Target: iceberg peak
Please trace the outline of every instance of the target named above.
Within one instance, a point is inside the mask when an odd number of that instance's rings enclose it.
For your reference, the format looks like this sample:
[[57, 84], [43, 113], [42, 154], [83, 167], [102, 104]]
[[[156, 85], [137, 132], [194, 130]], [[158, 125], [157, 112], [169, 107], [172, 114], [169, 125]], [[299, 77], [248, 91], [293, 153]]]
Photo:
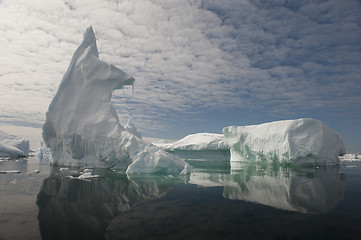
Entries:
[[124, 129], [119, 122], [117, 113], [111, 103], [112, 90], [120, 89], [127, 85], [133, 85], [135, 78], [112, 65], [106, 63], [99, 59], [95, 36], [91, 26], [85, 32], [83, 41], [74, 53], [68, 69], [63, 78], [56, 94], [52, 101], [46, 114], [46, 120], [43, 126], [43, 140], [51, 150], [53, 163], [61, 165], [73, 165], [77, 166], [127, 168], [127, 172], [143, 172], [152, 173], [159, 172], [174, 173], [183, 171], [188, 166], [186, 162], [172, 155], [145, 141]]

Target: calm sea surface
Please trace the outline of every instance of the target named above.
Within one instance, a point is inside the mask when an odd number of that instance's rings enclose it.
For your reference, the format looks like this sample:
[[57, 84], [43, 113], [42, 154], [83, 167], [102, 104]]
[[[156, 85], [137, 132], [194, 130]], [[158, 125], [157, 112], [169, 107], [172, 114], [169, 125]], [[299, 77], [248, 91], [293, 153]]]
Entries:
[[[182, 239], [343, 239], [361, 239], [361, 162], [342, 163], [339, 167], [304, 167], [290, 168], [271, 165], [240, 165], [236, 171], [232, 171], [227, 163], [214, 161], [208, 162], [195, 160], [190, 162], [193, 166], [191, 174], [180, 178], [172, 176], [136, 175], [128, 176], [123, 172], [109, 170], [68, 168], [51, 166], [46, 162], [39, 162], [38, 157], [31, 157], [27, 160], [17, 161], [12, 160], [0, 161], [0, 171], [19, 170], [20, 173], [0, 174], [0, 239]], [[100, 177], [87, 179], [77, 179], [78, 175], [88, 171]]]

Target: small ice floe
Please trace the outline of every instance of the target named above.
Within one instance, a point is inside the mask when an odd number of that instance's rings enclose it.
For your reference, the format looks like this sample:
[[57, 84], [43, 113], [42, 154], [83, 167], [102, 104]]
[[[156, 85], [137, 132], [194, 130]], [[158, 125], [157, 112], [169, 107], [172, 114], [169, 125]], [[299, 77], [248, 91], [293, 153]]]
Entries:
[[0, 170], [0, 173], [3, 174], [14, 174], [21, 173], [21, 171], [19, 170]]
[[60, 168], [60, 171], [69, 171], [69, 168]]
[[14, 159], [26, 157], [28, 157], [29, 151], [29, 141], [19, 137], [12, 135], [10, 135], [2, 131], [0, 131], [0, 157], [8, 157]]
[[92, 175], [92, 173], [90, 172], [86, 172], [77, 177], [69, 176], [70, 179], [79, 179], [83, 180], [84, 179], [97, 178], [100, 176], [98, 175]]
[[356, 162], [361, 161], [361, 157], [359, 153], [353, 154], [350, 153], [346, 154], [342, 156], [339, 157], [341, 162]]
[[41, 171], [39, 170], [35, 170], [31, 171], [28, 175], [35, 175], [39, 173]]

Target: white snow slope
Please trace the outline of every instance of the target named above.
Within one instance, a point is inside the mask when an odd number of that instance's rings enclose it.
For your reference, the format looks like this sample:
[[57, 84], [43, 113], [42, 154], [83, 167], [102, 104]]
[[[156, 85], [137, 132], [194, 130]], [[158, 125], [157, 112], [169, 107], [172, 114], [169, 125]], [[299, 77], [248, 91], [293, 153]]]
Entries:
[[0, 157], [8, 157], [12, 158], [27, 157], [29, 152], [29, 141], [19, 137], [12, 135], [10, 135], [2, 131], [0, 131]]
[[299, 119], [295, 120], [289, 120], [266, 123], [258, 125], [244, 126], [231, 126], [223, 129], [223, 133], [225, 137], [225, 141], [231, 148], [231, 162], [254, 161], [283, 162], [322, 164], [338, 164], [339, 160], [338, 156], [345, 154], [345, 150], [343, 142], [338, 134], [320, 121], [313, 119]]
[[56, 94], [49, 107], [43, 127], [43, 140], [51, 150], [53, 163], [60, 165], [72, 165], [76, 166], [126, 168], [128, 173], [172, 173], [186, 172], [189, 166], [186, 162], [137, 137], [124, 129], [120, 124], [117, 114], [110, 101], [113, 89], [120, 89], [127, 85], [132, 85], [136, 79], [112, 65], [106, 63], [99, 59], [95, 36], [90, 26], [84, 35], [84, 40], [75, 52], [73, 56], [68, 69], [64, 76]]
[[229, 146], [224, 142], [224, 137], [222, 134], [208, 133], [199, 133], [195, 134], [192, 134], [185, 137], [175, 142], [170, 144], [166, 144], [162, 145], [162, 148], [169, 150], [196, 150], [194, 151], [201, 150], [229, 150]]

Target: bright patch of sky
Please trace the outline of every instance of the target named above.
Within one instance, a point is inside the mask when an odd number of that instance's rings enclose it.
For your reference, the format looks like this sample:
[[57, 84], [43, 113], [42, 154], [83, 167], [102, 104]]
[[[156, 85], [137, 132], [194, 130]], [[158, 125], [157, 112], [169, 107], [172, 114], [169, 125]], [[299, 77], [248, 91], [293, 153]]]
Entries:
[[308, 0], [300, 1], [226, 0], [222, 1], [210, 0], [140, 0], [136, 1], [72, 0], [0, 0], [0, 123], [41, 126], [45, 119], [45, 113], [77, 46], [81, 43], [83, 34], [88, 26], [92, 24], [96, 34], [100, 58], [134, 76], [136, 80], [134, 95], [130, 89], [114, 92], [113, 102], [124, 125], [130, 113], [143, 136], [172, 138], [176, 139], [195, 132], [220, 132], [223, 127], [230, 125], [256, 124], [274, 120], [310, 117], [319, 119], [340, 133], [349, 151], [361, 151], [361, 2], [356, 0]]

